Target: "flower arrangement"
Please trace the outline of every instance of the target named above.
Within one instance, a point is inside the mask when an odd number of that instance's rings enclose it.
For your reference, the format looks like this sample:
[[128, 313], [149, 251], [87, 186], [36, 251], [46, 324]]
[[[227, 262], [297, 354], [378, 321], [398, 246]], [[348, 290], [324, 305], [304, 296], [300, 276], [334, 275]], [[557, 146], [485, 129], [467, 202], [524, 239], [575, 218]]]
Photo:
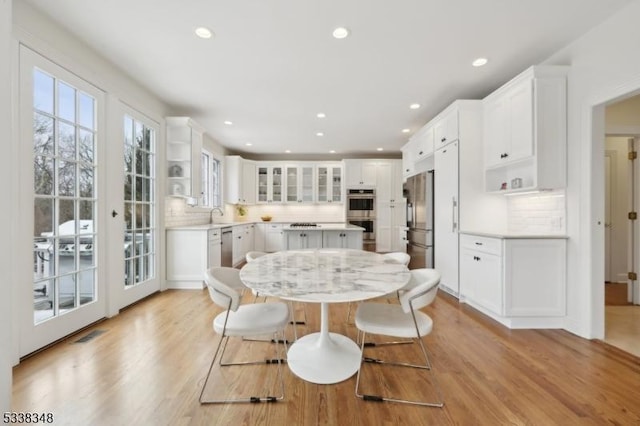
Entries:
[[236, 204], [235, 207], [236, 214], [239, 219], [243, 219], [247, 216], [248, 212], [248, 210], [246, 206], [240, 204]]

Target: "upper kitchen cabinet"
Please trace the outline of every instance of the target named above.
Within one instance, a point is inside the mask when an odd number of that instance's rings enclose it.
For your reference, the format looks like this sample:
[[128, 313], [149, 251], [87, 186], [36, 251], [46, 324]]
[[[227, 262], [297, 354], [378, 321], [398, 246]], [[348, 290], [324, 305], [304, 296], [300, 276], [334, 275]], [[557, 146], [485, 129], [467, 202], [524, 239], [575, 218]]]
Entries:
[[[421, 172], [427, 171], [433, 168], [433, 156], [434, 150], [439, 144], [435, 144], [435, 128], [437, 123], [432, 121], [423, 127], [401, 148], [402, 154], [402, 176], [406, 178]], [[440, 136], [446, 139], [446, 136]]]
[[326, 164], [318, 165], [316, 169], [317, 189], [317, 202], [322, 203], [326, 202], [331, 203], [343, 203], [343, 168], [340, 162], [332, 165]]
[[260, 164], [257, 168], [257, 191], [258, 189], [257, 200], [258, 203], [283, 203], [285, 198], [284, 189], [284, 182], [283, 178], [284, 170], [284, 165], [270, 165]]
[[239, 156], [225, 156], [225, 191], [224, 195], [227, 203], [238, 204], [256, 204], [256, 164], [252, 161], [244, 159]]
[[413, 142], [410, 146], [413, 150], [413, 154], [412, 156], [416, 162], [421, 160], [433, 154], [434, 148], [435, 126], [430, 123], [419, 130], [409, 141]]
[[377, 162], [372, 160], [350, 159], [343, 160], [345, 173], [345, 180], [347, 188], [362, 188], [367, 187], [374, 188], [376, 185], [376, 180]]
[[167, 156], [168, 178], [167, 193], [172, 196], [201, 197], [201, 155], [203, 140], [203, 129], [188, 117], [166, 117], [167, 133]]
[[437, 119], [433, 120], [432, 124], [434, 135], [434, 149], [439, 149], [448, 144], [459, 139], [459, 122], [458, 111], [454, 108], [449, 108], [445, 113], [440, 115]]
[[315, 169], [313, 164], [309, 164], [307, 165], [285, 165], [286, 203], [314, 203], [314, 171]]
[[484, 120], [485, 182], [485, 190], [489, 192], [510, 192], [562, 188], [566, 182], [566, 122], [567, 118], [566, 95], [566, 77], [569, 67], [561, 66], [533, 66], [488, 96], [483, 100]]

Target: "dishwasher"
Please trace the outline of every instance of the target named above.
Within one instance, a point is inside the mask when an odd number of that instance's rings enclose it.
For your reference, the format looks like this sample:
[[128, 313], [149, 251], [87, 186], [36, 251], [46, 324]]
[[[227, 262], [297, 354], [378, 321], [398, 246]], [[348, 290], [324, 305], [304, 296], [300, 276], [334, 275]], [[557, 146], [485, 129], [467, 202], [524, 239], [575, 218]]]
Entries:
[[225, 267], [233, 267], [233, 244], [232, 227], [226, 227], [221, 229], [221, 266]]

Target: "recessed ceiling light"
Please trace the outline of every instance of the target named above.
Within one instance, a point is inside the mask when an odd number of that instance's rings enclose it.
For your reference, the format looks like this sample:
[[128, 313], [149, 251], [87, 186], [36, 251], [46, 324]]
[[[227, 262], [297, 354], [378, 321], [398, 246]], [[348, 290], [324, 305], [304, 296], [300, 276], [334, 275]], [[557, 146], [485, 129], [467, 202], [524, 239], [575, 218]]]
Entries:
[[317, 114], [317, 117], [320, 118], [324, 118], [326, 117], [325, 113], [320, 112], [320, 113]]
[[406, 129], [402, 129], [402, 133], [409, 133], [410, 131], [410, 129], [408, 128], [404, 128]]
[[324, 134], [323, 132], [317, 132], [316, 135], [317, 136], [321, 137], [325, 135]]
[[418, 109], [422, 106], [418, 103], [414, 103], [410, 105], [410, 109]]
[[212, 37], [213, 36], [213, 32], [207, 28], [203, 27], [199, 27], [195, 29], [195, 34], [199, 37], [204, 39], [208, 39]]
[[486, 58], [481, 57], [476, 59], [472, 62], [472, 65], [475, 67], [480, 67], [485, 65], [488, 63], [488, 59]]
[[330, 150], [329, 153], [336, 153], [336, 151], [334, 150]]
[[252, 146], [252, 143], [247, 143], [244, 145], [248, 146]]
[[376, 151], [383, 151], [384, 149], [380, 147], [376, 149], [378, 150]]
[[285, 153], [291, 153], [291, 150], [285, 150]]
[[350, 33], [348, 29], [343, 27], [339, 27], [334, 29], [333, 33], [333, 37], [337, 39], [343, 39], [349, 36]]
[[223, 122], [225, 123], [223, 124], [228, 125], [233, 125], [233, 122], [227, 120]]

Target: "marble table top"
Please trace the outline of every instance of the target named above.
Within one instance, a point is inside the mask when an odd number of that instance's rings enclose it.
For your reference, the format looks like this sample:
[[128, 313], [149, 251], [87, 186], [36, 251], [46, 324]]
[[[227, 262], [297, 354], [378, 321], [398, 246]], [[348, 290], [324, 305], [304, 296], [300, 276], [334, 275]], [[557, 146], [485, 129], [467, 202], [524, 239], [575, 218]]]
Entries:
[[294, 250], [277, 252], [263, 256], [245, 265], [240, 272], [240, 278], [248, 287], [257, 291], [262, 295], [274, 296], [285, 299], [306, 302], [347, 302], [363, 300], [382, 296], [402, 288], [410, 280], [410, 273], [407, 267], [376, 253], [350, 249], [311, 249], [307, 250]]

